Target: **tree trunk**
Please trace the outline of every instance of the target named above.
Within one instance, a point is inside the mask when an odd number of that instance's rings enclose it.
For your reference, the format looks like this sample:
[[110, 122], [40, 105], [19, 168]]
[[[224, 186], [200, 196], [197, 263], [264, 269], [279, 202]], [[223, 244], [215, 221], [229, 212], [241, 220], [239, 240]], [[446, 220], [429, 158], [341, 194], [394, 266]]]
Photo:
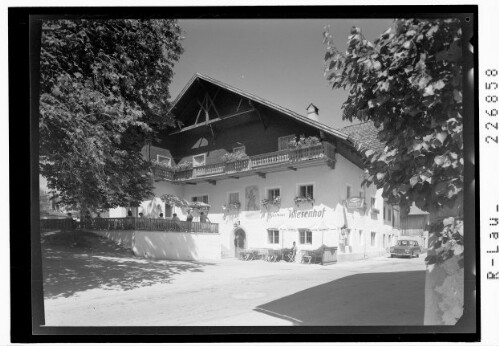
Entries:
[[[425, 288], [425, 306], [424, 325], [454, 325], [461, 317], [463, 313], [464, 299], [464, 269], [459, 264], [460, 257], [456, 255], [439, 264], [435, 264], [427, 265]], [[451, 227], [461, 234], [463, 234], [463, 223], [461, 218], [462, 212], [462, 202], [458, 202], [454, 208], [446, 208], [436, 211], [430, 212], [430, 221], [432, 224], [446, 219], [453, 222]], [[428, 256], [436, 255], [437, 251], [433, 247], [438, 240], [438, 232], [430, 233], [428, 247]]]

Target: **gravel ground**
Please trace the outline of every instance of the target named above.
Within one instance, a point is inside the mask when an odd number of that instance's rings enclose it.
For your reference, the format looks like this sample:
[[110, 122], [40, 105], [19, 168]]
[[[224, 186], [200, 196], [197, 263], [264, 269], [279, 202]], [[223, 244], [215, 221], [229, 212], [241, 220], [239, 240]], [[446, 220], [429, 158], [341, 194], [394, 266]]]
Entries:
[[208, 262], [189, 262], [145, 259], [134, 257], [130, 250], [124, 249], [105, 239], [92, 234], [85, 234], [74, 242], [64, 234], [44, 235], [42, 243], [46, 324], [50, 326], [177, 326], [200, 325], [232, 326], [241, 325], [422, 325], [424, 312], [424, 261], [422, 257], [417, 259], [377, 258], [354, 262], [346, 262], [325, 266], [283, 262], [269, 263], [262, 261], [247, 262], [231, 259]]

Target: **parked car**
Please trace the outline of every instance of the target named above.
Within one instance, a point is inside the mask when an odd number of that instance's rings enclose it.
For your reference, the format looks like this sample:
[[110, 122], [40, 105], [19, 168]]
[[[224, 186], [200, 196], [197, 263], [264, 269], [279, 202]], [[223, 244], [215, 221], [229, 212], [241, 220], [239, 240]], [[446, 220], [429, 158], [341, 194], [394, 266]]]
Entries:
[[421, 252], [421, 248], [416, 240], [398, 240], [397, 245], [390, 247], [390, 257], [419, 257], [419, 256]]

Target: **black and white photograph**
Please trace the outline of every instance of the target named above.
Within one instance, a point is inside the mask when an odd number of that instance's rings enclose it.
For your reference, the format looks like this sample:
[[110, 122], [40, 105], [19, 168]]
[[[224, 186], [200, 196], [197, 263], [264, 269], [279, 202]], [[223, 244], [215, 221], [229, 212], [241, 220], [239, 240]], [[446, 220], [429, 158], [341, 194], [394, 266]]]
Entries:
[[366, 331], [371, 334], [400, 333], [447, 333], [478, 334], [476, 264], [478, 231], [475, 221], [474, 158], [474, 84], [468, 75], [477, 62], [476, 6], [417, 8], [367, 15], [365, 9], [338, 16], [333, 5], [302, 16], [296, 7], [289, 7], [289, 17], [269, 11], [230, 12], [235, 8], [187, 11], [166, 9], [114, 12], [108, 8], [101, 15], [47, 10], [30, 19], [30, 66], [32, 153], [32, 172], [31, 239], [35, 278], [32, 289], [40, 294], [32, 310], [40, 326], [52, 327], [55, 334], [64, 327], [124, 327], [188, 328], [230, 332], [233, 327], [266, 329], [239, 329], [261, 333], [281, 327], [298, 334], [307, 327], [321, 327], [322, 333]]

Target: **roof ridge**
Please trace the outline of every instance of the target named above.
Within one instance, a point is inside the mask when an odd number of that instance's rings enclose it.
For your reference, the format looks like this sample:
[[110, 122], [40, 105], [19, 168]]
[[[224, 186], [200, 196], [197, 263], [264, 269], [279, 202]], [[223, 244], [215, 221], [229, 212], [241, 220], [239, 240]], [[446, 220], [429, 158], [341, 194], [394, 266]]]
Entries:
[[360, 122], [362, 123], [348, 125], [341, 128], [339, 129], [344, 129], [350, 127], [357, 126], [365, 124], [372, 122], [371, 120], [367, 120], [369, 121]]

